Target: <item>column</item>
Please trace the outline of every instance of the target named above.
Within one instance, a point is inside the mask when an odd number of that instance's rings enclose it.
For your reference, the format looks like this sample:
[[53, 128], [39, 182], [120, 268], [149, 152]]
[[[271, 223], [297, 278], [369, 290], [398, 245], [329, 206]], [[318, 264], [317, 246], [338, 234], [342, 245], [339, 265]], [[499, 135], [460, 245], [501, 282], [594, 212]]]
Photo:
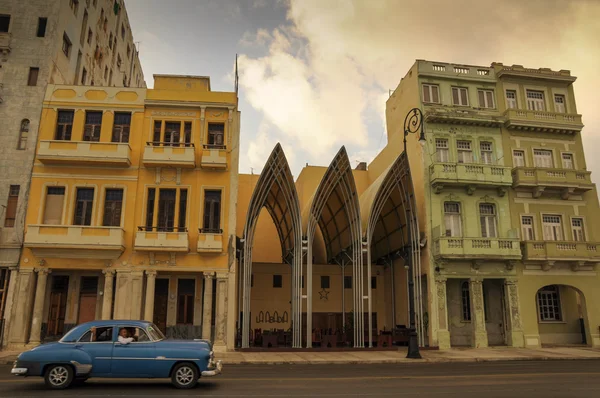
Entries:
[[143, 271], [132, 271], [130, 275], [131, 275], [131, 285], [130, 289], [131, 294], [130, 298], [131, 302], [131, 314], [129, 319], [142, 319], [142, 304], [143, 296], [142, 298], [143, 284], [144, 275]]
[[439, 349], [448, 349], [451, 347], [450, 340], [450, 335], [448, 327], [447, 295], [446, 286], [447, 278], [439, 276], [435, 278], [435, 282], [437, 295], [437, 314], [439, 327], [437, 332]]
[[214, 350], [217, 351], [226, 351], [226, 342], [227, 316], [227, 306], [228, 302], [227, 298], [228, 284], [228, 273], [218, 273], [216, 276], [217, 280], [216, 303], [216, 312]]
[[515, 347], [524, 347], [525, 344], [520, 315], [520, 310], [518, 288], [516, 279], [505, 279], [504, 286], [505, 307], [507, 323], [506, 327], [507, 345]]
[[4, 322], [5, 338], [1, 340], [2, 345], [0, 349], [3, 349], [8, 343], [8, 338], [11, 325], [12, 317], [11, 315], [14, 301], [16, 297], [15, 289], [16, 289], [18, 278], [18, 272], [16, 266], [10, 266], [9, 269], [9, 283], [6, 295], [4, 313]]
[[155, 293], [155, 289], [156, 271], [152, 270], [146, 270], [147, 279], [146, 292], [145, 304], [144, 319], [147, 321], [152, 322], [153, 320], [154, 305]]
[[471, 309], [472, 339], [473, 348], [483, 348], [488, 346], [488, 341], [485, 320], [485, 316], [482, 279], [478, 278], [471, 278], [469, 282], [470, 299]]
[[11, 313], [11, 328], [9, 332], [9, 347], [12, 349], [19, 349], [23, 348], [27, 341], [30, 324], [29, 321], [29, 314], [31, 314], [32, 298], [34, 289], [33, 276], [33, 268], [21, 268], [17, 274], [18, 280], [16, 286], [15, 296], [13, 300], [13, 307]]
[[203, 311], [202, 330], [202, 339], [212, 340], [211, 337], [212, 304], [213, 281], [214, 277], [214, 273], [204, 273], [205, 282], [204, 291]]
[[101, 320], [111, 320], [112, 316], [113, 288], [115, 271], [113, 270], [103, 270], [104, 278], [104, 289], [103, 294], [102, 313]]
[[45, 295], [47, 283], [47, 277], [51, 270], [44, 268], [34, 269], [38, 274], [33, 311], [30, 336], [30, 344], [40, 344], [41, 340], [41, 328]]

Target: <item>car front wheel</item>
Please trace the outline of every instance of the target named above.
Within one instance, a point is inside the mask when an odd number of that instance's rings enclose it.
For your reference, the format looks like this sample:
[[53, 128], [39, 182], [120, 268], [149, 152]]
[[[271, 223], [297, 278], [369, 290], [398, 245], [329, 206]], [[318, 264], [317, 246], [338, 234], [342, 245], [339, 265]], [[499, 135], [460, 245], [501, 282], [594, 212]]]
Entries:
[[52, 365], [47, 368], [44, 379], [46, 386], [52, 389], [64, 389], [70, 386], [73, 380], [74, 376], [73, 370], [70, 366], [66, 365]]
[[173, 384], [176, 388], [183, 389], [189, 389], [195, 387], [197, 383], [199, 376], [198, 370], [193, 364], [189, 363], [179, 363], [173, 370], [171, 379]]

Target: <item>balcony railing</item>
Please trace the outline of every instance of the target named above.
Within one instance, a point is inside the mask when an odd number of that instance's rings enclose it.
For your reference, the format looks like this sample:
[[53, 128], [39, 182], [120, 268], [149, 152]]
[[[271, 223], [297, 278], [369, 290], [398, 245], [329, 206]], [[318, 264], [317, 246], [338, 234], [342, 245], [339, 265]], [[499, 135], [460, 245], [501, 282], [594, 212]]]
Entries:
[[480, 259], [491, 258], [509, 260], [521, 259], [521, 252], [518, 238], [489, 238], [477, 237], [473, 238], [459, 237], [440, 237], [434, 240], [434, 257], [453, 259]]
[[580, 131], [583, 127], [581, 115], [552, 112], [515, 109], [507, 109], [504, 114], [506, 127], [511, 128], [527, 130], [552, 132], [561, 133], [574, 133]]
[[38, 160], [45, 164], [101, 165], [127, 167], [131, 165], [131, 149], [128, 143], [98, 142], [84, 141], [44, 140], [41, 140], [39, 146], [37, 157]]
[[124, 230], [119, 227], [52, 225], [28, 225], [24, 245], [32, 250], [37, 257], [42, 257], [108, 259], [117, 259], [124, 250]]
[[146, 167], [167, 167], [190, 168], [195, 167], [195, 148], [193, 143], [151, 142], [146, 143], [143, 156], [143, 162]]
[[560, 190], [567, 189], [566, 193], [580, 194], [592, 190], [594, 186], [591, 180], [591, 172], [587, 171], [567, 169], [543, 168], [533, 168], [519, 167], [512, 170], [513, 188], [520, 189], [537, 190], [541, 193], [538, 188]]
[[444, 185], [458, 185], [495, 186], [499, 187], [504, 186], [510, 186], [512, 183], [511, 171], [510, 167], [486, 164], [445, 163], [435, 163], [430, 166], [430, 181], [433, 186]]
[[588, 261], [593, 262], [600, 262], [600, 242], [560, 241], [522, 241], [523, 256], [523, 260], [531, 261], [540, 260]]
[[179, 227], [161, 227], [139, 226], [135, 239], [135, 249], [142, 251], [160, 251], [183, 252], [189, 251], [189, 240], [187, 228]]
[[223, 230], [218, 228], [199, 228], [199, 233], [197, 247], [197, 251], [200, 253], [219, 253], [223, 251]]
[[224, 145], [205, 144], [203, 147], [201, 161], [201, 167], [205, 168], [214, 169], [227, 169], [227, 153], [226, 146]]

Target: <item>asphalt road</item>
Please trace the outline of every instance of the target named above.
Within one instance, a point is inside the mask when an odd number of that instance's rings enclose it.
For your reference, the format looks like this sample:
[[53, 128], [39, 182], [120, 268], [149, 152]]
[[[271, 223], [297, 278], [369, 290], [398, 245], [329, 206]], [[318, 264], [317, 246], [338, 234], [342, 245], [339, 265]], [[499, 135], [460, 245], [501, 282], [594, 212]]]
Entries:
[[463, 363], [425, 363], [403, 364], [351, 365], [233, 365], [224, 367], [224, 374], [212, 379], [202, 379], [194, 390], [176, 390], [165, 380], [140, 380], [90, 379], [82, 386], [71, 388], [65, 391], [46, 391], [42, 378], [21, 378], [10, 375], [10, 365], [0, 365], [0, 397], [52, 397], [57, 396], [94, 397], [198, 396], [205, 397], [343, 397], [354, 396], [377, 397], [471, 397], [475, 398], [512, 397], [542, 398], [557, 397], [573, 398], [586, 397], [600, 398], [600, 361], [590, 360], [581, 361], [569, 360], [565, 361], [530, 361]]

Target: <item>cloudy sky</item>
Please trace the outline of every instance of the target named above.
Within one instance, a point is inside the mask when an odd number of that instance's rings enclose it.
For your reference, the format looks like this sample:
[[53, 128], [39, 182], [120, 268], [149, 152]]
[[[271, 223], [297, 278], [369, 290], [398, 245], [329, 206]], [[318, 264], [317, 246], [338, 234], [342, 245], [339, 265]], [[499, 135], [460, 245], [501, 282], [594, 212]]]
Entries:
[[600, 156], [596, 156], [600, 141], [600, 14], [600, 0], [287, 0], [125, 0], [135, 40], [140, 42], [140, 56], [148, 86], [153, 87], [152, 75], [159, 73], [209, 75], [214, 91], [230, 91], [234, 88], [232, 76], [235, 54], [239, 53], [240, 97], [239, 107], [242, 112], [241, 172], [259, 172], [276, 141], [281, 142], [296, 176], [305, 163], [326, 166], [341, 145], [345, 145], [354, 164], [370, 160], [386, 143], [384, 116], [385, 100], [416, 59], [424, 59], [467, 64], [488, 65], [494, 61], [537, 68], [568, 69], [578, 78], [575, 87], [578, 108], [586, 126], [583, 133], [587, 161], [595, 182], [600, 182]]

